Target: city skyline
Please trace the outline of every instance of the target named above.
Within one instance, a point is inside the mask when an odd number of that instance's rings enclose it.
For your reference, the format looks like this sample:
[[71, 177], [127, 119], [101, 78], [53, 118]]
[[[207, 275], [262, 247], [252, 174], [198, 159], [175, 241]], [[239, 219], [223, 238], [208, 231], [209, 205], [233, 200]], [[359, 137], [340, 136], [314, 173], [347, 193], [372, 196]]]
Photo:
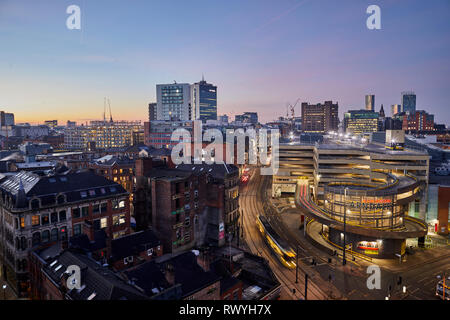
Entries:
[[[123, 1], [112, 5], [103, 1], [76, 1], [44, 2], [38, 6], [29, 1], [1, 1], [0, 6], [0, 36], [6, 48], [0, 54], [0, 66], [3, 76], [0, 80], [1, 93], [0, 107], [16, 115], [16, 122], [42, 123], [49, 119], [57, 119], [61, 123], [71, 120], [83, 123], [92, 119], [102, 119], [104, 97], [110, 98], [114, 119], [147, 121], [148, 103], [156, 101], [156, 83], [196, 83], [202, 78], [218, 87], [218, 114], [226, 114], [232, 118], [243, 110], [258, 112], [263, 123], [285, 114], [286, 104], [297, 99], [314, 104], [329, 100], [339, 103], [339, 119], [347, 110], [364, 109], [364, 95], [375, 94], [377, 103], [375, 109], [401, 103], [401, 92], [413, 90], [417, 96], [417, 110], [425, 110], [435, 115], [438, 123], [450, 124], [445, 93], [450, 89], [449, 57], [450, 41], [446, 35], [450, 29], [450, 22], [443, 17], [450, 7], [449, 2], [437, 1], [432, 3], [379, 1], [382, 14], [382, 30], [366, 29], [366, 9], [370, 2], [345, 3], [302, 1], [263, 2], [259, 1], [233, 1], [210, 4], [201, 1], [193, 4], [135, 1], [132, 6]], [[71, 3], [81, 7], [81, 30], [67, 30], [65, 23], [67, 18], [66, 9]], [[184, 12], [185, 20], [173, 14], [174, 10]], [[314, 24], [319, 18], [327, 23]], [[297, 106], [296, 115], [301, 113]]]

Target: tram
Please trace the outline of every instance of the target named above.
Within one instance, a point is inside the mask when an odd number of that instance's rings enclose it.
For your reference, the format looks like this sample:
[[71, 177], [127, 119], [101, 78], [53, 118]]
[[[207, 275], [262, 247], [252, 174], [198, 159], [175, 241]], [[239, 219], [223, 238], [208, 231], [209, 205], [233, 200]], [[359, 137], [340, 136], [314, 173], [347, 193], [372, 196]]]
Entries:
[[265, 241], [270, 247], [276, 255], [280, 262], [286, 267], [292, 269], [296, 267], [296, 254], [292, 248], [288, 245], [286, 241], [279, 236], [273, 229], [265, 216], [258, 215], [256, 222], [259, 230], [263, 236]]

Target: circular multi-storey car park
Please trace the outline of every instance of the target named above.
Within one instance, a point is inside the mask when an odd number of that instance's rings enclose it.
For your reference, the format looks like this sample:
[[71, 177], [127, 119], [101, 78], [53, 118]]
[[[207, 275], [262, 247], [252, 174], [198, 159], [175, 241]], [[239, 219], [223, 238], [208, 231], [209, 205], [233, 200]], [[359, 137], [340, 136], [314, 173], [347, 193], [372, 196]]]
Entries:
[[424, 191], [427, 184], [429, 157], [426, 153], [408, 150], [396, 151], [386, 150], [383, 145], [371, 144], [358, 145], [352, 144], [341, 144], [335, 141], [314, 145], [296, 144], [280, 145], [280, 170], [274, 178], [272, 188], [274, 196], [280, 196], [282, 192], [295, 193], [296, 205], [310, 221], [322, 224], [320, 236], [335, 248], [342, 248], [345, 240], [345, 247], [349, 252], [377, 258], [394, 258], [398, 255], [404, 255], [406, 239], [413, 238], [422, 239], [427, 233], [427, 225], [423, 220], [409, 215], [410, 208], [418, 208], [417, 217], [424, 215]]

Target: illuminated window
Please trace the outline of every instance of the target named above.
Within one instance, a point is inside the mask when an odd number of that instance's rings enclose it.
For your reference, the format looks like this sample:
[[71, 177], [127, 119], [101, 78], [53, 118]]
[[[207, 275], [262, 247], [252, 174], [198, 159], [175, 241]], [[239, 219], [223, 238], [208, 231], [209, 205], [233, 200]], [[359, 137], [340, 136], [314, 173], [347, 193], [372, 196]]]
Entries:
[[39, 215], [33, 215], [32, 218], [32, 226], [39, 226], [40, 224], [40, 219]]
[[107, 227], [107, 219], [106, 217], [101, 219], [100, 220], [100, 228], [102, 229]]
[[45, 225], [49, 224], [50, 220], [49, 222], [49, 215], [47, 214], [43, 214], [41, 217], [41, 225]]

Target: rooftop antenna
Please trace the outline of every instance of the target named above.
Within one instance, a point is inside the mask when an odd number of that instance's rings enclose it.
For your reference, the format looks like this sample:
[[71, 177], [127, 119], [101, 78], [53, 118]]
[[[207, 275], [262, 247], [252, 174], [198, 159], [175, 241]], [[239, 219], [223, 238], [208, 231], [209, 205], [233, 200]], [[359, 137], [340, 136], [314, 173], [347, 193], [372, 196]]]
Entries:
[[204, 74], [202, 72], [202, 82], [206, 81], [204, 79]]

